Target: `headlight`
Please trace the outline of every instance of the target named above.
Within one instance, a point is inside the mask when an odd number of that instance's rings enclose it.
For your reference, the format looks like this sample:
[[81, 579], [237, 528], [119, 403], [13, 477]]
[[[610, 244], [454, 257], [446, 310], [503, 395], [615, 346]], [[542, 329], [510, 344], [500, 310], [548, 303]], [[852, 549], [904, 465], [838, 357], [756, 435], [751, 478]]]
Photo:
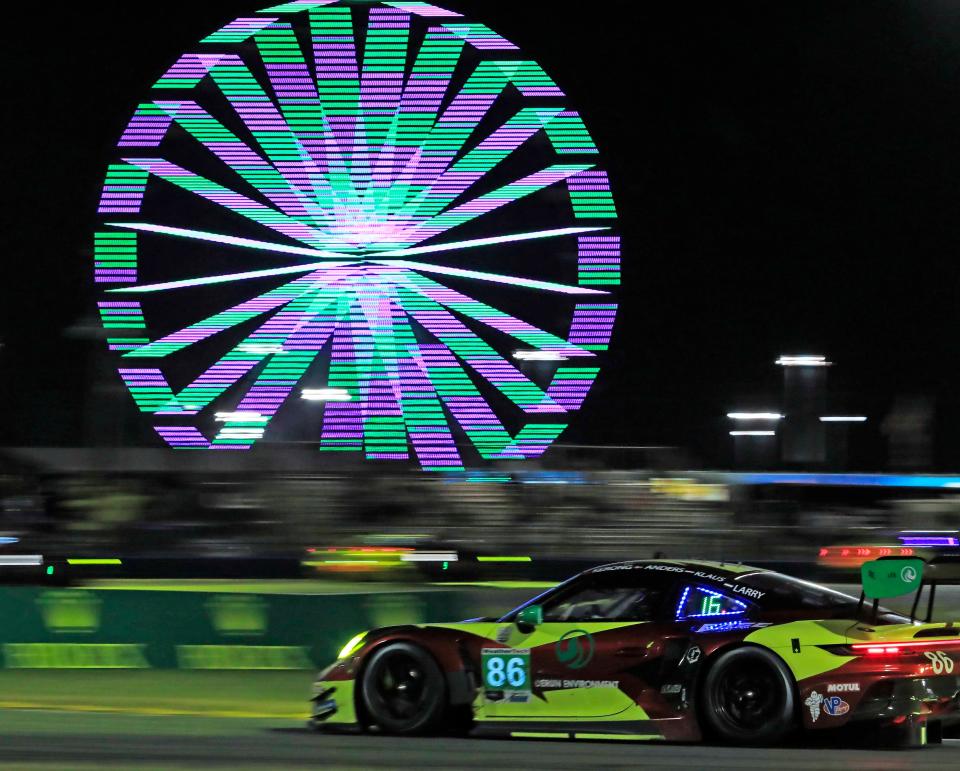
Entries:
[[364, 643], [366, 632], [355, 635], [340, 652], [337, 659], [343, 659], [349, 657], [359, 649]]

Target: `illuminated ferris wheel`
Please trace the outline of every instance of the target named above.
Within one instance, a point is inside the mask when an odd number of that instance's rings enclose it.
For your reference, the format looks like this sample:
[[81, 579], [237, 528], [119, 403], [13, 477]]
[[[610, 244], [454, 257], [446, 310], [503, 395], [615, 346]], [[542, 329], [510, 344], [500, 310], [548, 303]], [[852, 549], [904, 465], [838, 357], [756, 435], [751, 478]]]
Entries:
[[178, 59], [135, 110], [108, 168], [95, 237], [95, 272], [101, 316], [124, 383], [163, 441], [178, 449], [244, 450], [270, 438], [309, 438], [323, 452], [360, 453], [370, 460], [412, 460], [429, 470], [455, 470], [474, 460], [537, 458], [557, 439], [592, 387], [612, 332], [620, 274], [620, 242], [608, 179], [583, 120], [543, 69], [488, 27], [428, 3], [295, 0], [231, 22]]

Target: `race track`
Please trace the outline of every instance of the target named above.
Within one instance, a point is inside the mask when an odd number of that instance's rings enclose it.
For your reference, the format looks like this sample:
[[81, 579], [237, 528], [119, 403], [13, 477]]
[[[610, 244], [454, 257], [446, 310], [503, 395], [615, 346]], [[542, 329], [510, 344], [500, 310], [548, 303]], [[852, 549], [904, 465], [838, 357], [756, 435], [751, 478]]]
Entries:
[[325, 736], [309, 732], [295, 722], [226, 718], [157, 717], [94, 713], [57, 713], [50, 711], [0, 710], [0, 767], [24, 769], [115, 769], [122, 768], [177, 769], [220, 768], [271, 769], [303, 768], [362, 769], [422, 768], [569, 769], [625, 768], [750, 769], [939, 769], [960, 767], [960, 740], [949, 740], [943, 745], [908, 751], [875, 751], [846, 749], [833, 746], [756, 749], [694, 745], [433, 738], [402, 739], [371, 736]]

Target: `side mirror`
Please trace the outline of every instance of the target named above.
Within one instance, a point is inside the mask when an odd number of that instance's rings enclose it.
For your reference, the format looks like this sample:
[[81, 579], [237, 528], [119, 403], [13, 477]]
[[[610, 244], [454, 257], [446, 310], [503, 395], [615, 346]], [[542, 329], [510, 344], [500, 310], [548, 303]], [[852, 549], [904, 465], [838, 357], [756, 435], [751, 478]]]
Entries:
[[541, 606], [537, 605], [530, 605], [521, 610], [516, 619], [516, 623], [518, 628], [521, 632], [528, 633], [532, 632], [539, 625], [543, 623], [543, 610]]

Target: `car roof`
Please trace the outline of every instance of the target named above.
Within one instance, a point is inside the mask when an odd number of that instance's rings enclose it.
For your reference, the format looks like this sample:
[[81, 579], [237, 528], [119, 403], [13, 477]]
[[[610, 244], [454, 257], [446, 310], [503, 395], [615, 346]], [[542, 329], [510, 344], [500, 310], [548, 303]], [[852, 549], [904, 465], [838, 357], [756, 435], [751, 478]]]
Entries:
[[604, 572], [620, 569], [641, 568], [646, 567], [652, 570], [662, 569], [666, 572], [689, 573], [697, 574], [708, 571], [726, 578], [730, 578], [749, 573], [771, 572], [765, 569], [736, 563], [699, 560], [682, 560], [653, 559], [649, 560], [631, 560], [606, 564], [590, 569], [585, 573]]

